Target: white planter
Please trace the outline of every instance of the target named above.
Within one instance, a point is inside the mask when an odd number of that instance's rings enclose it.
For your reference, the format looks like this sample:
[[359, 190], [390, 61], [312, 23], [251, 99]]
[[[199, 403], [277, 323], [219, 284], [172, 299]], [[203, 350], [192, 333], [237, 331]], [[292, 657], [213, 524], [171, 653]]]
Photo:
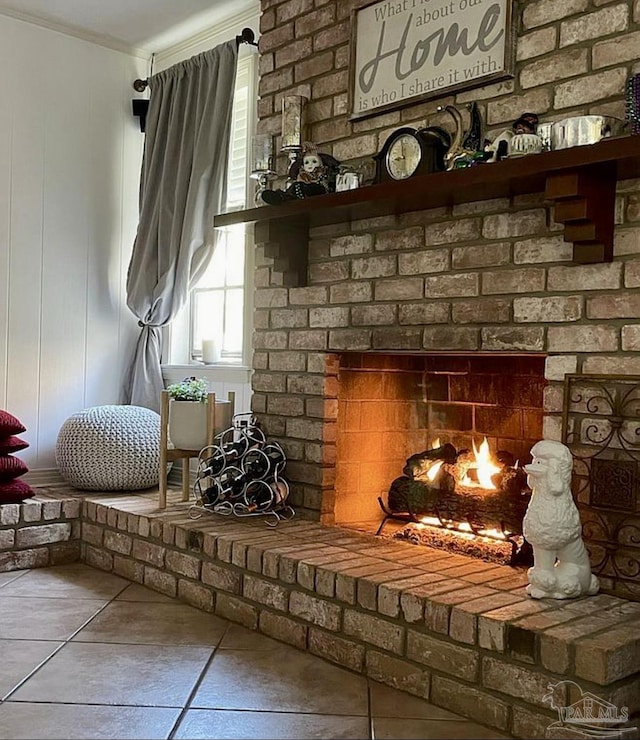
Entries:
[[207, 444], [207, 404], [194, 401], [183, 401], [171, 400], [169, 407], [169, 438], [174, 447], [179, 449], [196, 450], [202, 449]]

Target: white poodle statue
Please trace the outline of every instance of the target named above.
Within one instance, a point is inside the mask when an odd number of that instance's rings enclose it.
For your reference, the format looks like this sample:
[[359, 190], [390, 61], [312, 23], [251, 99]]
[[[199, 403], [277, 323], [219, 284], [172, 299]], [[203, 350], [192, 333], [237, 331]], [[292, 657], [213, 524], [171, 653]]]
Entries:
[[581, 524], [579, 514], [570, 489], [573, 461], [570, 450], [558, 441], [542, 440], [534, 445], [531, 451], [533, 462], [525, 467], [527, 481], [533, 492], [523, 523], [524, 538], [532, 545], [534, 554], [534, 566], [528, 570], [529, 584], [526, 591], [533, 598], [547, 598], [564, 599], [597, 594], [600, 583], [592, 573], [588, 556], [581, 535]]

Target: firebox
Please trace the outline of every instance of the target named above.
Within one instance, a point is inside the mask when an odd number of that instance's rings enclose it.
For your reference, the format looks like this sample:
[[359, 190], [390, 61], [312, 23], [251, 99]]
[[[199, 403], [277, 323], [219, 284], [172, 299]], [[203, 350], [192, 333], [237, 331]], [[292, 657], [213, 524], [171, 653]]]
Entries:
[[494, 533], [498, 540], [521, 534], [521, 521], [527, 506], [526, 477], [520, 467], [530, 461], [530, 448], [542, 437], [544, 378], [544, 355], [442, 354], [398, 355], [365, 353], [345, 353], [340, 356], [336, 474], [335, 524], [376, 532], [389, 514], [397, 521], [417, 514], [442, 527], [485, 535]]

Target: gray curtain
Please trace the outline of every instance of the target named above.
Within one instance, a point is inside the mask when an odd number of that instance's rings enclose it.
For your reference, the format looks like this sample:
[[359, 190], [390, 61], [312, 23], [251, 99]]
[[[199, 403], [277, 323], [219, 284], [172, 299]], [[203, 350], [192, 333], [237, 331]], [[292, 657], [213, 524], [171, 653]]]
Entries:
[[140, 220], [127, 275], [127, 305], [137, 318], [141, 331], [124, 388], [125, 402], [158, 411], [163, 384], [160, 365], [161, 355], [161, 328], [171, 321], [186, 302], [189, 290], [204, 272], [215, 247], [215, 233], [212, 227], [213, 216], [221, 210], [225, 195], [232, 106], [237, 57], [237, 43], [232, 40], [152, 76], [149, 80], [150, 97], [140, 187]]

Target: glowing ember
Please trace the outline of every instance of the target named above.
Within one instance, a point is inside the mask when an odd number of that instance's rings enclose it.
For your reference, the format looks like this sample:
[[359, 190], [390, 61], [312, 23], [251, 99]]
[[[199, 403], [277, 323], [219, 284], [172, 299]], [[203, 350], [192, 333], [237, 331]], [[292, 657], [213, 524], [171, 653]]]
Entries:
[[441, 526], [440, 520], [436, 517], [430, 517], [426, 516], [421, 518], [420, 522], [422, 525]]
[[506, 540], [509, 533], [504, 533], [496, 529], [487, 529], [485, 530], [479, 530], [477, 534], [488, 538]]
[[449, 530], [466, 539], [477, 539], [481, 541], [488, 542], [492, 540], [507, 540], [509, 534], [496, 529], [485, 529], [474, 532], [471, 526], [468, 522], [462, 522], [442, 521], [437, 517], [423, 516], [415, 526], [419, 529], [423, 529], [428, 526], [443, 528]]
[[466, 473], [460, 484], [469, 487], [481, 487], [487, 489], [494, 489], [496, 488], [491, 479], [494, 474], [500, 472], [500, 468], [495, 465], [491, 458], [489, 447], [486, 436], [478, 449], [473, 441], [475, 464], [470, 467], [477, 471], [478, 482], [473, 481]]
[[466, 555], [473, 555], [487, 561], [502, 564], [511, 564], [515, 548], [523, 548], [521, 539], [514, 541], [497, 540], [486, 537], [479, 537], [469, 533], [465, 533], [441, 527], [431, 527], [423, 524], [419, 525], [411, 523], [403, 529], [395, 532], [393, 538], [407, 541], [417, 545], [424, 545], [444, 549], [450, 552], [456, 552]]

